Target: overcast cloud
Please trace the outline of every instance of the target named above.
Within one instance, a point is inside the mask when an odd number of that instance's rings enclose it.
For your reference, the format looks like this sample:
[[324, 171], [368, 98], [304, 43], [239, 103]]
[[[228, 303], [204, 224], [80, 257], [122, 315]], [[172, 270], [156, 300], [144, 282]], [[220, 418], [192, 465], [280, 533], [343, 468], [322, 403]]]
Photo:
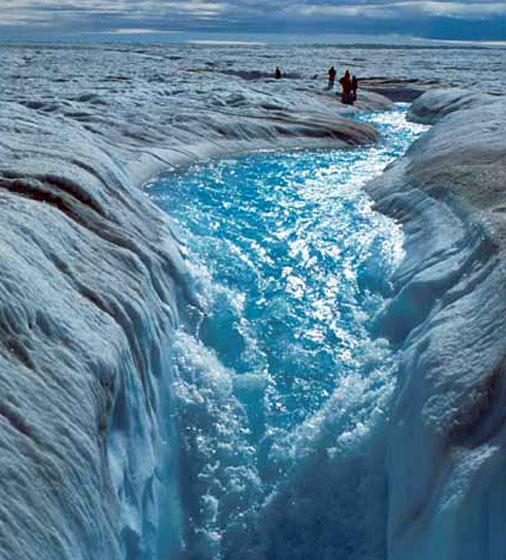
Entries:
[[493, 0], [453, 0], [443, 1], [419, 0], [166, 0], [0, 0], [0, 35], [40, 33], [81, 33], [85, 32], [125, 34], [155, 31], [188, 32], [210, 31], [223, 33], [246, 32], [339, 33], [400, 34], [432, 38], [506, 40], [505, 22], [506, 3]]

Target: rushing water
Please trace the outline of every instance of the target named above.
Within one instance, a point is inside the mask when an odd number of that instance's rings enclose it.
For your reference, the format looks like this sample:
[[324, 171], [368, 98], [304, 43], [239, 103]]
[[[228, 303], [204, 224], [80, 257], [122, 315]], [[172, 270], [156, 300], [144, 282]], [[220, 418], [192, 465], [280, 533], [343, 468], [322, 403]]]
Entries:
[[386, 342], [370, 336], [370, 322], [389, 296], [389, 278], [403, 255], [401, 230], [393, 221], [375, 212], [362, 186], [392, 160], [402, 154], [425, 127], [406, 122], [402, 105], [395, 110], [360, 117], [379, 126], [383, 138], [379, 145], [352, 150], [255, 154], [197, 164], [179, 173], [168, 174], [147, 187], [150, 197], [176, 221], [186, 250], [201, 308], [194, 322], [178, 335], [172, 356], [177, 373], [178, 419], [182, 438], [181, 492], [187, 527], [187, 547], [192, 558], [263, 558], [267, 559], [380, 557], [384, 527], [368, 526], [364, 519], [381, 500], [383, 482], [374, 480], [374, 452], [365, 460], [360, 448], [373, 449], [395, 384], [395, 353]]

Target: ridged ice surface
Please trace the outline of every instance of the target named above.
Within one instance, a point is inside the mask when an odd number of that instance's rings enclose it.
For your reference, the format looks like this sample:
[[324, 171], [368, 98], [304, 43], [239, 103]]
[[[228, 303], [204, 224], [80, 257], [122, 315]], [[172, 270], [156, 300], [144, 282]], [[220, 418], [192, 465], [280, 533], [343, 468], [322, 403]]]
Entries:
[[[325, 466], [339, 474], [344, 455], [354, 453], [388, 413], [388, 400], [395, 385], [395, 353], [385, 340], [372, 338], [369, 324], [390, 293], [389, 278], [403, 256], [403, 235], [395, 222], [372, 210], [372, 203], [361, 186], [407, 148], [425, 127], [407, 123], [401, 107], [394, 111], [370, 114], [362, 118], [378, 126], [383, 136], [379, 146], [343, 151], [261, 153], [196, 165], [148, 185], [149, 195], [176, 220], [185, 243], [202, 312], [196, 317], [193, 332], [180, 333], [174, 359], [177, 365], [180, 421], [184, 445], [184, 490], [188, 550], [201, 558], [336, 558], [347, 545], [353, 558], [382, 556], [381, 527], [366, 527], [362, 520], [352, 532], [336, 520], [345, 500], [354, 498], [347, 488], [330, 488], [327, 476], [321, 479], [311, 496], [297, 495], [287, 511], [279, 504], [301, 484], [311, 484]], [[338, 491], [331, 504], [320, 498], [324, 491]], [[308, 467], [322, 453], [328, 462]], [[273, 535], [269, 521], [278, 525]]]
[[418, 121], [436, 122], [429, 132], [411, 146], [407, 154], [367, 187], [381, 211], [401, 221], [405, 235], [406, 257], [394, 274], [395, 295], [378, 321], [382, 333], [401, 346], [398, 391], [387, 436], [388, 510], [389, 560], [463, 559], [498, 560], [506, 555], [506, 452], [506, 271], [503, 252], [506, 246], [505, 191], [506, 140], [503, 124], [506, 117], [504, 99], [464, 94], [459, 89], [425, 93], [410, 109]]

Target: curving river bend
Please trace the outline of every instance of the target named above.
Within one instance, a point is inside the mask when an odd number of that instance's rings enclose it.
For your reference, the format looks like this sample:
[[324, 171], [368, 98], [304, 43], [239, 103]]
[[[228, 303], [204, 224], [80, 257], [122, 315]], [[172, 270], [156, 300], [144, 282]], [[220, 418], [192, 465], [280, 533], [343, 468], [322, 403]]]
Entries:
[[181, 441], [180, 490], [188, 556], [197, 559], [324, 559], [383, 557], [385, 527], [377, 524], [385, 485], [374, 464], [382, 460], [381, 429], [395, 384], [396, 352], [385, 340], [374, 338], [373, 319], [390, 294], [389, 278], [403, 256], [403, 235], [399, 225], [375, 211], [362, 186], [402, 153], [427, 127], [406, 122], [404, 105], [399, 105], [392, 111], [362, 115], [358, 118], [377, 125], [382, 138], [378, 145], [352, 150], [260, 153], [196, 164], [180, 172], [164, 175], [147, 186], [148, 196], [174, 219], [182, 239], [201, 308], [179, 333], [171, 356], [177, 372], [177, 414]]

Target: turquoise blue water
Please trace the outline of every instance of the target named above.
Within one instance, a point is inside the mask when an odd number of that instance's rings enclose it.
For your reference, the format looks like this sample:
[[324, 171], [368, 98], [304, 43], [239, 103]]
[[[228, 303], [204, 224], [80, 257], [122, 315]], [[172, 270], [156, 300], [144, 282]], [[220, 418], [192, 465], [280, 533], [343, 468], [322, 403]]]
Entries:
[[[177, 373], [178, 416], [181, 427], [183, 455], [182, 498], [188, 526], [188, 550], [197, 558], [243, 558], [254, 551], [257, 558], [298, 558], [323, 557], [320, 549], [283, 546], [283, 554], [277, 549], [270, 532], [263, 524], [273, 503], [308, 458], [323, 452], [329, 457], [365, 438], [376, 422], [387, 414], [388, 399], [395, 385], [395, 353], [384, 340], [374, 340], [370, 333], [370, 323], [390, 294], [390, 275], [403, 257], [403, 235], [400, 227], [388, 218], [375, 212], [362, 186], [405, 150], [425, 128], [405, 121], [403, 105], [393, 111], [369, 114], [359, 117], [378, 126], [383, 138], [379, 145], [351, 150], [260, 153], [196, 164], [180, 172], [167, 174], [146, 187], [150, 197], [173, 218], [182, 240], [202, 312], [196, 312], [194, 321], [179, 333], [171, 354]], [[343, 545], [329, 536], [323, 537], [325, 550]]]

